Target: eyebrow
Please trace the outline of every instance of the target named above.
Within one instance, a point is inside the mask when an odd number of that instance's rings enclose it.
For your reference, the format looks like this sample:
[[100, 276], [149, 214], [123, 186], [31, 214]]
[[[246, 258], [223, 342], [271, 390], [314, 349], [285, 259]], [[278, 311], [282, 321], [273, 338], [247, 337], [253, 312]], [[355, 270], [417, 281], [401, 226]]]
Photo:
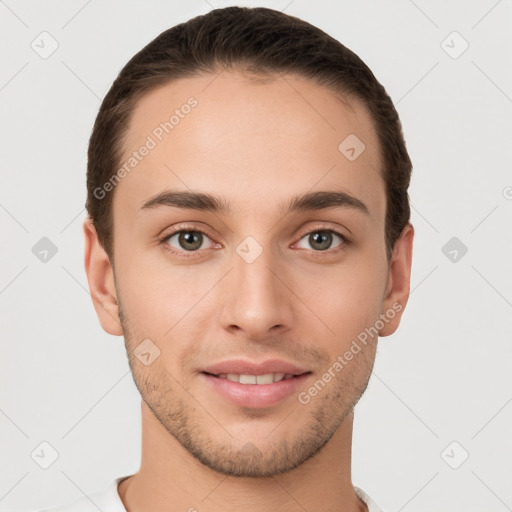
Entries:
[[[166, 190], [149, 199], [141, 207], [139, 213], [162, 206], [196, 210], [222, 214], [229, 214], [232, 210], [225, 198], [212, 195], [208, 193], [185, 191]], [[299, 212], [340, 207], [352, 209], [369, 216], [369, 211], [366, 205], [359, 199], [348, 193], [339, 191], [318, 191], [295, 195], [285, 204], [281, 206], [280, 211], [282, 215], [292, 212]]]

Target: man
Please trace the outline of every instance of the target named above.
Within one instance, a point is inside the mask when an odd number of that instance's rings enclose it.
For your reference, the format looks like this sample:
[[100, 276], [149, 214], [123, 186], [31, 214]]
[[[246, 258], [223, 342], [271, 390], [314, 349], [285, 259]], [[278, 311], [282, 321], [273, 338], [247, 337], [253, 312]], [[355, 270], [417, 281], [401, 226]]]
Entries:
[[369, 495], [351, 483], [351, 447], [354, 407], [366, 389], [374, 363], [378, 338], [395, 333], [409, 296], [413, 236], [407, 191], [412, 167], [403, 139], [399, 118], [388, 95], [365, 64], [347, 48], [314, 26], [272, 9], [231, 7], [215, 10], [163, 32], [125, 65], [103, 101], [91, 136], [88, 157], [85, 266], [93, 302], [104, 331], [124, 338], [131, 371], [142, 398], [142, 458], [139, 472], [117, 478], [107, 488], [60, 510], [118, 512], [227, 511], [380, 511]]

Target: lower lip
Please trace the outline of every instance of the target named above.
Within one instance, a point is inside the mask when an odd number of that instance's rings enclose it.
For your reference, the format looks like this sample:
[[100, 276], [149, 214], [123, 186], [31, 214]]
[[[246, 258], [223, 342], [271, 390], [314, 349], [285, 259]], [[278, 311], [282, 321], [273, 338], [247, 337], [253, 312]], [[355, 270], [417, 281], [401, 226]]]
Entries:
[[218, 377], [205, 373], [201, 373], [202, 378], [217, 392], [238, 406], [254, 408], [262, 408], [271, 406], [276, 404], [288, 397], [293, 393], [297, 393], [312, 373], [307, 373], [274, 383], [268, 384], [242, 384]]

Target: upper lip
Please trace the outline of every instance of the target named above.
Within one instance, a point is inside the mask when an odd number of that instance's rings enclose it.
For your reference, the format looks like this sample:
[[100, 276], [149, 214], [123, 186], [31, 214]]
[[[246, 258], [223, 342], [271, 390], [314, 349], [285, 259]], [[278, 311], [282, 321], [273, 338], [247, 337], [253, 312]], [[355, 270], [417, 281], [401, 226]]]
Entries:
[[233, 359], [220, 362], [207, 367], [202, 371], [204, 372], [216, 375], [223, 374], [234, 374], [257, 375], [262, 375], [272, 373], [281, 373], [293, 375], [300, 375], [309, 371], [307, 370], [282, 360], [272, 359], [257, 363], [241, 359]]

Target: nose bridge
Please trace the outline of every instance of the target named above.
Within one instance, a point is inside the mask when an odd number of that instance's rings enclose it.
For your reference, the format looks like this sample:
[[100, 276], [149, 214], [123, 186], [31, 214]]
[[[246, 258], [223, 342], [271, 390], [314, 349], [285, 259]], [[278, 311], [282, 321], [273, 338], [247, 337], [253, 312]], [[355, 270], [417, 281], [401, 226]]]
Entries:
[[286, 287], [276, 276], [277, 263], [270, 248], [265, 248], [254, 239], [248, 237], [240, 243], [233, 255], [233, 269], [228, 280], [223, 309], [221, 318], [225, 328], [232, 329], [236, 326], [252, 339], [261, 339], [274, 335], [278, 326], [283, 330], [290, 327], [292, 322], [291, 304], [287, 298]]

